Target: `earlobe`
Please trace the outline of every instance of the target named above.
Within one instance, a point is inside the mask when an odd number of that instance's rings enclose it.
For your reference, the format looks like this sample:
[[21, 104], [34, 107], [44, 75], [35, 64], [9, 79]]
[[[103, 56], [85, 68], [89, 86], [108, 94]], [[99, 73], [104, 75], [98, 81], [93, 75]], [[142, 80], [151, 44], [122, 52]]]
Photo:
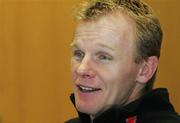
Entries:
[[150, 80], [153, 75], [154, 75], [156, 70], [157, 70], [158, 62], [158, 58], [155, 56], [150, 56], [152, 57], [148, 57], [145, 61], [144, 59], [143, 63], [141, 63], [141, 66], [139, 70], [139, 73], [138, 73], [136, 81], [143, 84], [144, 82], [144, 84], [148, 82], [148, 80]]

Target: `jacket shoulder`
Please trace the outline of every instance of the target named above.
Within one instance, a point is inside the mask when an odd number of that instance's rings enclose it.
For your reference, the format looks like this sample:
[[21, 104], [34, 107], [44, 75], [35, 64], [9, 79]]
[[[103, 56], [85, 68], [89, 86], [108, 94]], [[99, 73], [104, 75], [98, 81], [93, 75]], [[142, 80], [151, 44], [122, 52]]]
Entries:
[[146, 115], [145, 114], [141, 120], [141, 122], [145, 123], [143, 122], [150, 123], [180, 123], [180, 118], [179, 114], [178, 114], [175, 112], [152, 112], [154, 113], [150, 113]]
[[69, 120], [64, 123], [81, 123], [80, 119], [78, 118], [73, 118]]

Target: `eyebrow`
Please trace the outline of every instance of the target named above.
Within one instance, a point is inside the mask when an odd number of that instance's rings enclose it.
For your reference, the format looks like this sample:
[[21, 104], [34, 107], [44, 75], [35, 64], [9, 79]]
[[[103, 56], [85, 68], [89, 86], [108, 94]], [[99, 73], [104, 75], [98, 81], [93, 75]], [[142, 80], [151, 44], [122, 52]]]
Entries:
[[97, 45], [100, 46], [100, 47], [108, 49], [114, 51], [115, 49], [113, 47], [100, 43]]
[[[113, 47], [100, 43], [96, 44], [100, 47], [105, 48], [109, 50], [110, 50], [114, 51], [115, 49]], [[73, 41], [70, 45], [71, 49], [72, 47], [79, 48], [78, 44]]]

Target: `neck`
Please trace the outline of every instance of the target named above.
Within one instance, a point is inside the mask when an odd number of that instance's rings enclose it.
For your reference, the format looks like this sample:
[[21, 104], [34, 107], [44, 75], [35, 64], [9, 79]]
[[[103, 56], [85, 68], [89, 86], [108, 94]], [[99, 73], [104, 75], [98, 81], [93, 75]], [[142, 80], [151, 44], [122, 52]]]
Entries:
[[144, 92], [142, 92], [145, 85], [140, 83], [137, 83], [130, 96], [129, 97], [129, 98], [126, 104], [124, 105], [126, 105], [131, 102], [141, 97], [143, 93]]

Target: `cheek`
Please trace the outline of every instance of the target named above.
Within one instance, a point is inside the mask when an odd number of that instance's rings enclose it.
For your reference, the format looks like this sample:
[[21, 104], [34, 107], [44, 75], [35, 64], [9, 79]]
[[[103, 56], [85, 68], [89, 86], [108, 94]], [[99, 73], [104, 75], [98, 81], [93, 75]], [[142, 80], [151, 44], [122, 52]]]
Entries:
[[105, 71], [104, 69], [102, 72], [105, 78], [105, 80], [111, 81], [116, 80], [117, 82], [117, 80], [121, 75], [122, 77], [123, 71], [123, 69], [120, 65], [116, 64], [111, 64], [107, 66]]
[[135, 78], [137, 71], [130, 67], [131, 66], [124, 65], [114, 64], [116, 65], [111, 65], [104, 73], [104, 79], [107, 85], [111, 87], [117, 88], [118, 87], [123, 87], [121, 86], [125, 87], [125, 85], [127, 85], [131, 83], [135, 80]]
[[110, 65], [98, 67], [96, 68], [101, 68], [97, 70], [97, 72], [98, 70], [97, 75], [100, 79], [100, 80], [104, 86], [103, 86], [106, 91], [106, 89], [110, 90], [108, 89], [112, 88], [117, 85], [120, 78], [120, 76], [123, 76], [119, 73], [121, 73], [119, 69], [116, 65], [110, 64]]

